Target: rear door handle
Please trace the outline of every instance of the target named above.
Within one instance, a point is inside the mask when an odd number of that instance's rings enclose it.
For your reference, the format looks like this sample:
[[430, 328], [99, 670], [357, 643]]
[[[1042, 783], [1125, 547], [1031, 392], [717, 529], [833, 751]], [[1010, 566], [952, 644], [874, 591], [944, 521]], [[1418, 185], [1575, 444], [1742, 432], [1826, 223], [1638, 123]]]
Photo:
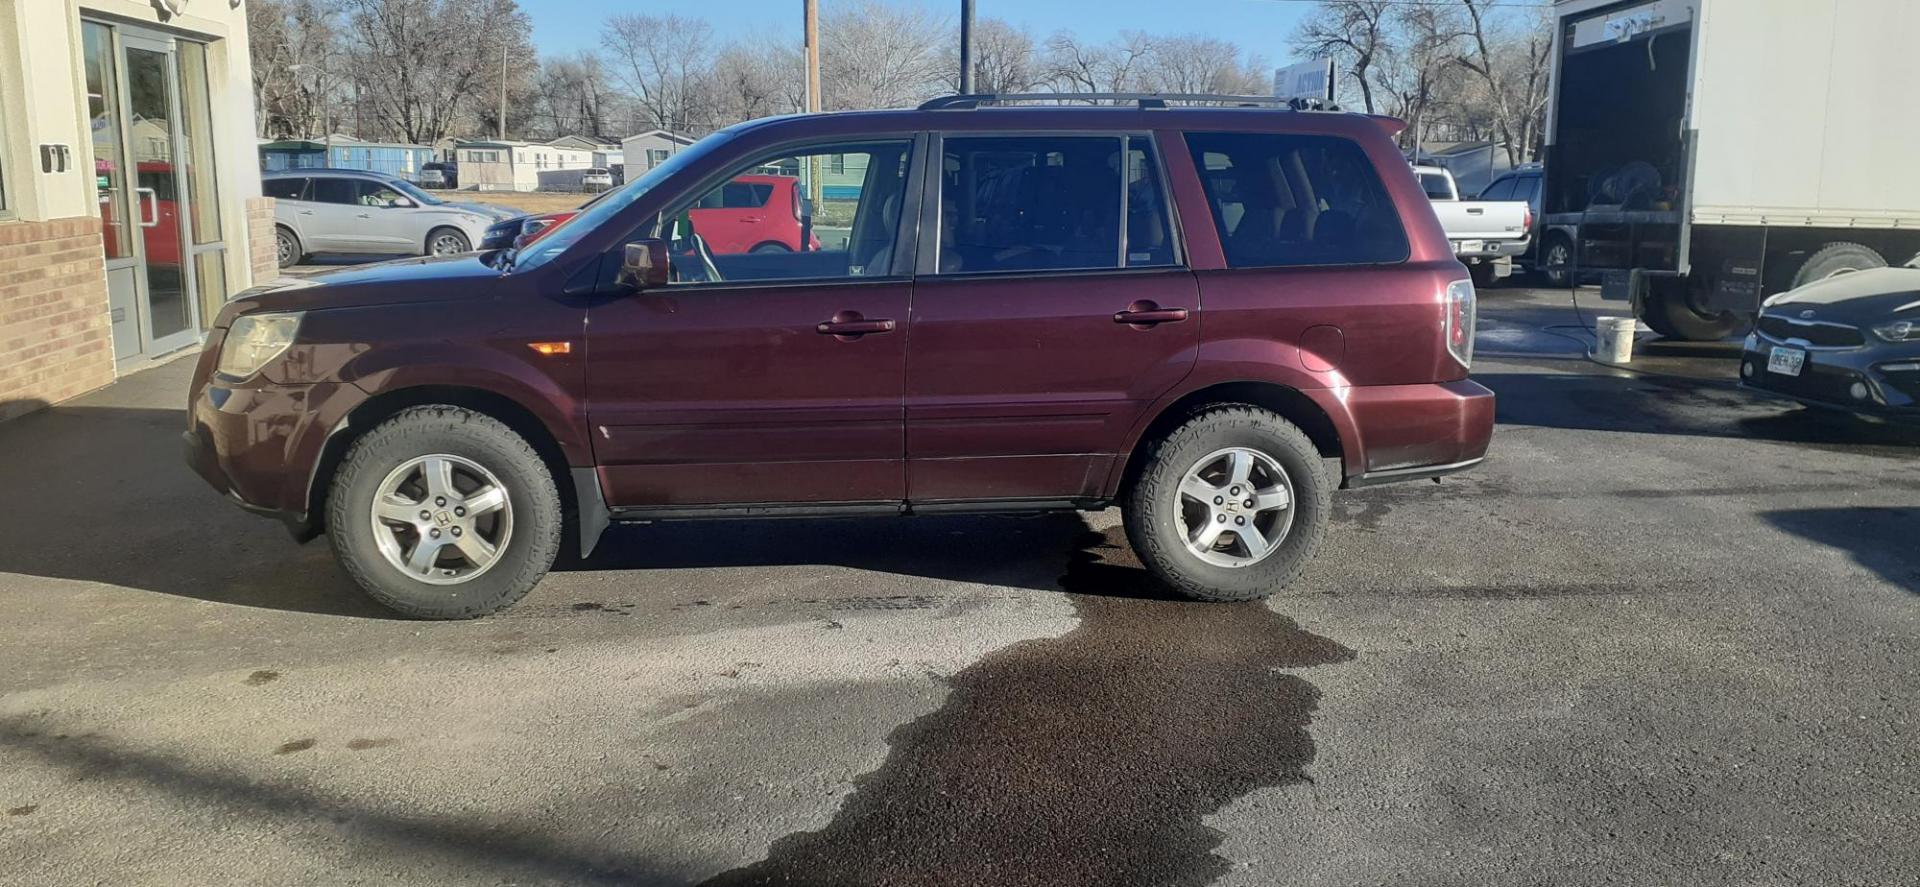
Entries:
[[832, 335], [844, 341], [849, 341], [864, 335], [892, 332], [895, 328], [895, 321], [891, 319], [867, 319], [858, 311], [847, 310], [836, 313], [832, 319], [818, 324], [816, 328], [817, 332], [824, 335]]
[[1184, 308], [1160, 308], [1157, 303], [1143, 300], [1131, 304], [1127, 309], [1113, 314], [1114, 323], [1128, 324], [1140, 328], [1150, 327], [1157, 324], [1182, 322], [1188, 319], [1189, 311]]

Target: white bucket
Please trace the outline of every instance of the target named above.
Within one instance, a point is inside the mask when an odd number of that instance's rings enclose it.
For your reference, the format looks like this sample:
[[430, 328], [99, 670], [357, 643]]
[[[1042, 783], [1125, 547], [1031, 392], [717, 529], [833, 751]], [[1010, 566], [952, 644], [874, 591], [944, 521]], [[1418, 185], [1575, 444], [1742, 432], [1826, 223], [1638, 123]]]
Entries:
[[1631, 362], [1637, 322], [1633, 317], [1602, 317], [1597, 320], [1597, 345], [1594, 356], [1602, 362], [1624, 364]]

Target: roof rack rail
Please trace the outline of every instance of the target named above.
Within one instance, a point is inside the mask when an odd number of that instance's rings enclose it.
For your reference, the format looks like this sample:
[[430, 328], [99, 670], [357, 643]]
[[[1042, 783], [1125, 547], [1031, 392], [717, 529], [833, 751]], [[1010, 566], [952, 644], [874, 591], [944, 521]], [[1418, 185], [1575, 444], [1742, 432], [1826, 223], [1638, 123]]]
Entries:
[[918, 110], [969, 110], [981, 107], [1040, 102], [1057, 102], [1068, 103], [1133, 102], [1141, 109], [1165, 109], [1172, 103], [1209, 103], [1227, 106], [1251, 107], [1276, 106], [1298, 111], [1316, 110], [1339, 111], [1339, 105], [1316, 99], [1201, 93], [1113, 93], [1076, 92], [1072, 93], [963, 94], [945, 96], [929, 100], [918, 106]]

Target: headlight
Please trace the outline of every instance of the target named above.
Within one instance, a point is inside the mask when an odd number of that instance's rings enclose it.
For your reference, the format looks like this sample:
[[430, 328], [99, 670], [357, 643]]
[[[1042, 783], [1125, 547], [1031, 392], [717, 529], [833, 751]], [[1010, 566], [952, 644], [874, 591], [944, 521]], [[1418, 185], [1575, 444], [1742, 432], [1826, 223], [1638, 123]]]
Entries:
[[1872, 330], [1876, 335], [1886, 341], [1895, 343], [1913, 341], [1920, 341], [1920, 324], [1913, 321], [1903, 320], [1874, 326]]
[[294, 340], [303, 314], [298, 312], [243, 315], [237, 318], [223, 341], [217, 370], [220, 374], [235, 378], [248, 378], [288, 349]]

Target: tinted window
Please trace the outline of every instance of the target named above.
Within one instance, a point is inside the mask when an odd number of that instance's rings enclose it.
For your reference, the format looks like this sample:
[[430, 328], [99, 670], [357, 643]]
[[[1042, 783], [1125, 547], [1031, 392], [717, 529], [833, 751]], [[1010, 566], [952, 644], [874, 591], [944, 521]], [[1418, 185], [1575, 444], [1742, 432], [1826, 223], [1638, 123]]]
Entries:
[[1480, 194], [1478, 199], [1486, 201], [1504, 201], [1514, 199], [1514, 192], [1519, 180], [1515, 178], [1503, 178], [1491, 185]]
[[[1144, 140], [1131, 147], [1120, 137], [1067, 137], [949, 138], [944, 145], [938, 270], [947, 273], [1116, 268], [1122, 266], [1123, 229], [1139, 227], [1139, 264], [1171, 263], [1171, 239], [1165, 236], [1166, 221], [1155, 165]], [[1123, 209], [1136, 188], [1142, 194], [1139, 214]], [[1123, 149], [1129, 158], [1123, 167]]]
[[337, 204], [358, 204], [358, 196], [355, 179], [317, 177], [311, 180], [310, 200], [315, 202]]
[[1446, 176], [1435, 173], [1422, 173], [1417, 176], [1427, 197], [1432, 200], [1446, 201], [1454, 199], [1454, 190], [1449, 184]]
[[263, 181], [263, 194], [268, 197], [287, 200], [300, 200], [307, 181], [305, 178], [272, 178]]
[[738, 209], [763, 207], [771, 196], [774, 186], [769, 183], [761, 183], [733, 181], [725, 184], [702, 198], [697, 207], [703, 209]]
[[1357, 143], [1339, 137], [1250, 133], [1194, 133], [1188, 138], [1229, 267], [1256, 267], [1392, 263], [1407, 259], [1409, 244], [1396, 209], [1371, 162]]

